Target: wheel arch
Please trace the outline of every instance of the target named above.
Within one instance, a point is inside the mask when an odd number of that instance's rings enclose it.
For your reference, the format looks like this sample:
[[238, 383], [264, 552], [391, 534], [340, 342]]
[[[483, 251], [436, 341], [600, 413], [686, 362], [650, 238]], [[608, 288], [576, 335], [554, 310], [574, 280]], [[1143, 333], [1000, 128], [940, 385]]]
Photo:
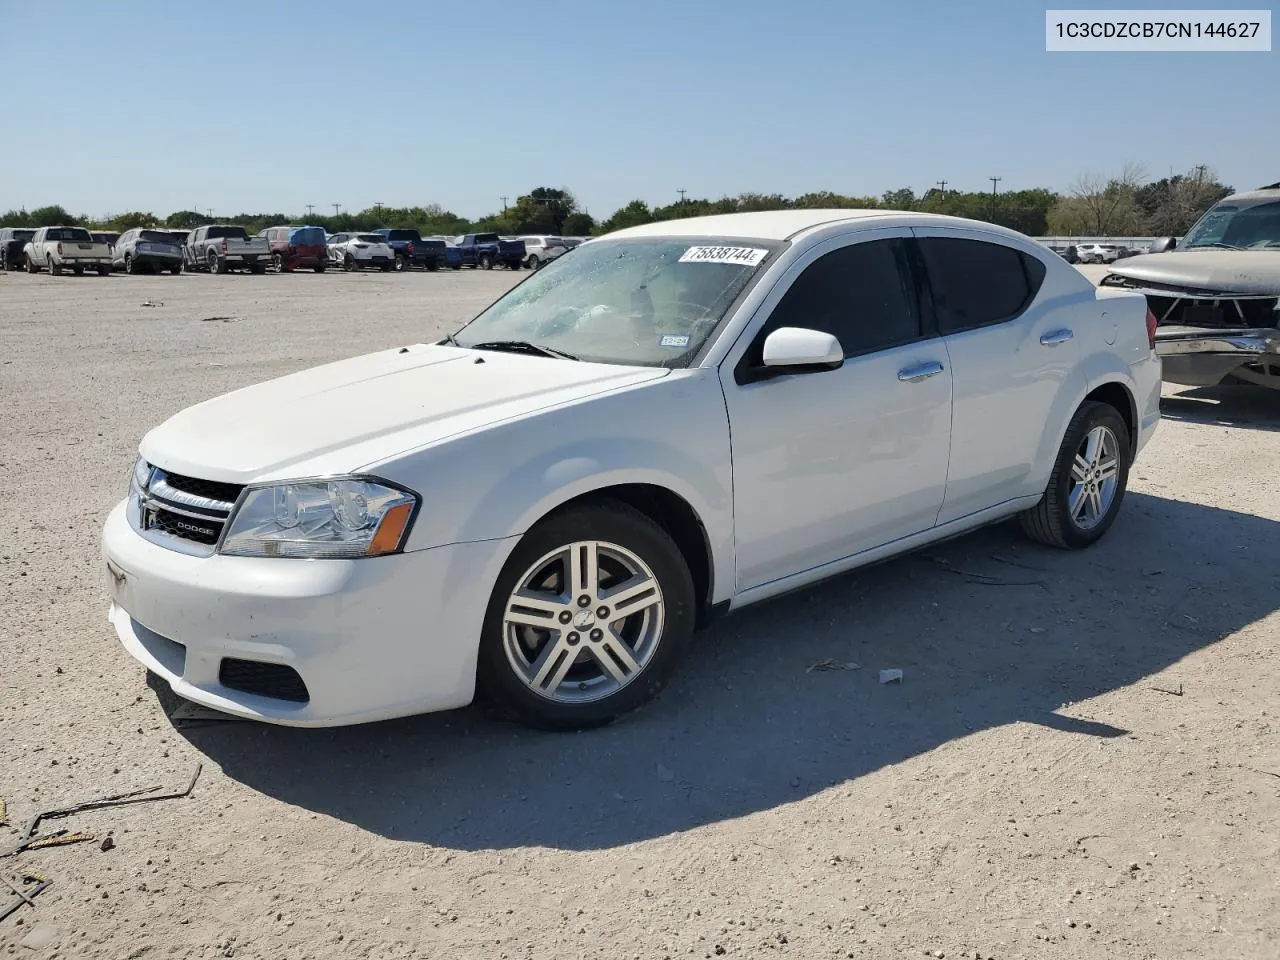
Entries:
[[1137, 405], [1133, 394], [1128, 385], [1119, 380], [1109, 380], [1093, 387], [1080, 403], [1092, 401], [1104, 403], [1116, 409], [1124, 421], [1129, 432], [1130, 452], [1131, 456], [1136, 454], [1139, 430], [1137, 415]]
[[715, 580], [712, 546], [705, 524], [689, 501], [669, 488], [655, 483], [633, 482], [606, 485], [571, 497], [549, 511], [539, 521], [581, 505], [607, 500], [621, 502], [649, 518], [671, 536], [686, 562], [693, 580], [698, 605], [697, 626], [706, 626], [719, 610], [713, 601]]

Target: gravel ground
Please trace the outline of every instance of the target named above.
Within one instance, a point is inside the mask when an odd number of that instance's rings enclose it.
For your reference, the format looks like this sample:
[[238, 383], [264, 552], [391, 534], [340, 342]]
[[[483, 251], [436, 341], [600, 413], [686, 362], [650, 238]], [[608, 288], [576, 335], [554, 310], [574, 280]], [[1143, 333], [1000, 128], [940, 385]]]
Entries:
[[[1001, 526], [730, 617], [706, 633], [661, 701], [613, 728], [580, 735], [539, 735], [496, 720], [481, 708], [327, 732], [170, 719], [173, 696], [153, 691], [109, 631], [97, 538], [107, 511], [123, 494], [138, 437], [175, 410], [239, 386], [343, 356], [434, 337], [472, 314], [512, 281], [498, 271], [463, 274], [0, 278], [0, 471], [7, 493], [0, 510], [0, 793], [9, 805], [0, 850], [37, 809], [156, 784], [180, 789], [200, 761], [204, 771], [190, 798], [87, 812], [45, 826], [93, 833], [94, 842], [32, 851], [0, 862], [0, 877], [43, 870], [54, 885], [0, 925], [0, 951], [30, 957], [521, 958], [807, 957], [1274, 958], [1280, 954], [1280, 680], [1276, 672], [1280, 554], [1274, 479], [1280, 472], [1280, 397], [1240, 390], [1170, 392], [1161, 429], [1135, 468], [1122, 514], [1104, 543], [1078, 555], [1036, 548]], [[880, 667], [903, 668], [903, 685], [878, 685]], [[808, 671], [824, 658], [860, 670]]]

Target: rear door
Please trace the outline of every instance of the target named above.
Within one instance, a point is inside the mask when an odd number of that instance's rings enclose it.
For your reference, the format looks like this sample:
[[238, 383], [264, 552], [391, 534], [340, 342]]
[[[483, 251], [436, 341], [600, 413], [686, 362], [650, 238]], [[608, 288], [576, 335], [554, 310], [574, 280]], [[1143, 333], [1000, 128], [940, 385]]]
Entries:
[[1071, 314], [1038, 296], [1047, 268], [1037, 257], [980, 230], [938, 227], [914, 229], [930, 295], [929, 299], [950, 360], [954, 393], [951, 451], [945, 499], [938, 520], [940, 524], [1037, 492], [1027, 488], [1055, 402], [1068, 380], [1081, 378]]

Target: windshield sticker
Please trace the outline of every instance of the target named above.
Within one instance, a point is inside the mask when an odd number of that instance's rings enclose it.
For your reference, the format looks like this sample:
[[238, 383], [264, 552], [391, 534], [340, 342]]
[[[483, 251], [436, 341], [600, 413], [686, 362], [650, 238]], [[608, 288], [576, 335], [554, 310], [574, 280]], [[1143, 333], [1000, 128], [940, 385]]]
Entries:
[[665, 347], [672, 347], [683, 348], [688, 346], [690, 342], [690, 335], [663, 335], [660, 339], [660, 346]]
[[768, 254], [767, 249], [721, 246], [694, 246], [687, 249], [679, 258], [679, 262], [691, 262], [733, 264], [753, 267], [759, 264]]

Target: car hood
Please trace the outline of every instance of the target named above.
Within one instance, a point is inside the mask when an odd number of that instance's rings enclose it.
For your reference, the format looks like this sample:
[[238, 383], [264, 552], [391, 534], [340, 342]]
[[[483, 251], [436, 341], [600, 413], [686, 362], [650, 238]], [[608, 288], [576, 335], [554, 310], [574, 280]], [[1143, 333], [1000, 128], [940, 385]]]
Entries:
[[183, 410], [147, 434], [139, 447], [142, 457], [174, 473], [235, 484], [356, 472], [369, 465], [462, 433], [610, 391], [662, 378], [670, 372], [664, 368], [621, 366], [419, 344], [324, 365], [226, 394]]
[[1142, 255], [1120, 261], [1110, 267], [1111, 273], [1134, 281], [1190, 288], [1197, 290], [1248, 295], [1280, 295], [1280, 250], [1258, 251], [1237, 251], [1222, 249], [1208, 249]]

